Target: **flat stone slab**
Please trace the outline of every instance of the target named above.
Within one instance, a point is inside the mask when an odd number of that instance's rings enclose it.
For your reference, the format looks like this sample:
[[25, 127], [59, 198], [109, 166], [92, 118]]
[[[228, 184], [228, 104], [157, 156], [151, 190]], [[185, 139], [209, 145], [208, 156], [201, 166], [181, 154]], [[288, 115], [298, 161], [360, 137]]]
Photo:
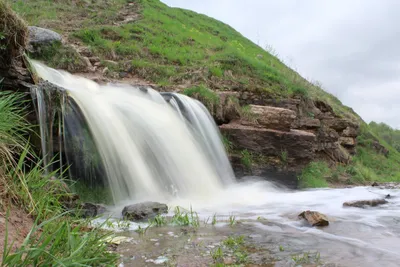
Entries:
[[371, 200], [362, 200], [356, 201], [344, 202], [343, 205], [345, 207], [351, 207], [364, 208], [369, 206], [373, 207], [385, 204], [389, 203], [388, 202], [388, 201], [384, 199], [373, 199]]

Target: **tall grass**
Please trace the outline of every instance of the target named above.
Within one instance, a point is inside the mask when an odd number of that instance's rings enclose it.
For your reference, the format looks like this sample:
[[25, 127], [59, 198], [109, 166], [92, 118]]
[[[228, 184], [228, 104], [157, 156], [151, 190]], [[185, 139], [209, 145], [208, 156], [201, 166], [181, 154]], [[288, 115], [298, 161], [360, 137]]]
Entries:
[[299, 183], [301, 188], [317, 188], [328, 187], [327, 178], [327, 177], [331, 176], [331, 170], [327, 164], [326, 162], [320, 161], [315, 161], [317, 162], [312, 162], [305, 168], [303, 170], [300, 176], [299, 177]]
[[19, 194], [23, 192], [27, 194], [31, 202], [33, 201], [25, 184], [21, 182], [21, 190], [15, 190], [12, 183], [9, 181], [10, 177], [7, 172], [18, 165], [17, 161], [18, 153], [23, 152], [27, 141], [25, 137], [30, 128], [29, 124], [26, 122], [25, 117], [27, 113], [24, 107], [24, 95], [19, 93], [15, 93], [3, 91], [4, 92], [0, 92], [0, 209], [4, 209], [6, 200], [14, 200], [19, 199]]
[[[57, 171], [50, 173], [45, 173], [42, 163], [30, 149], [25, 138], [26, 134], [31, 130], [25, 119], [26, 112], [23, 94], [8, 92], [0, 92], [0, 210], [5, 211], [13, 204], [29, 213], [35, 218], [35, 223], [21, 246], [15, 250], [8, 237], [8, 230], [5, 234], [3, 257], [1, 266], [109, 266], [115, 264], [118, 256], [107, 251], [107, 245], [105, 239], [109, 234], [97, 229], [90, 229], [87, 221], [78, 220], [70, 214], [64, 212], [66, 203], [72, 198], [62, 179], [49, 179], [53, 176], [57, 176]], [[5, 222], [8, 224], [8, 217]]]
[[64, 219], [64, 214], [60, 214], [39, 224], [35, 223], [23, 243], [21, 247], [14, 252], [11, 251], [11, 246], [7, 247], [8, 240], [6, 234], [5, 245], [1, 266], [109, 266], [117, 261], [118, 255], [107, 252], [107, 247], [106, 240], [112, 234], [95, 229], [91, 229], [82, 231], [85, 224]]

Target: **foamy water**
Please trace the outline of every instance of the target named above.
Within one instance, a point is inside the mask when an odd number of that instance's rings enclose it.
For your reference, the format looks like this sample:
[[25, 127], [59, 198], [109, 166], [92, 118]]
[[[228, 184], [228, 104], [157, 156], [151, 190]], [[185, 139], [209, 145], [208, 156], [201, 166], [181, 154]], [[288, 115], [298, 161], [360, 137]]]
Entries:
[[[253, 181], [235, 184], [216, 195], [202, 199], [178, 199], [170, 200], [156, 199], [173, 207], [177, 205], [187, 209], [191, 208], [198, 213], [203, 222], [217, 214], [219, 220], [226, 221], [229, 216], [233, 216], [251, 229], [248, 233], [254, 236], [255, 242], [269, 246], [276, 244], [282, 244], [299, 252], [314, 251], [319, 251], [324, 260], [342, 264], [342, 266], [399, 266], [400, 258], [400, 189], [381, 189], [373, 187], [357, 187], [341, 189], [317, 189], [301, 191], [288, 190], [265, 181]], [[321, 228], [309, 226], [307, 222], [298, 218], [298, 214], [306, 210], [320, 211], [330, 219], [330, 226]], [[384, 198], [387, 194], [391, 195], [389, 203], [378, 207], [360, 209], [362, 208], [343, 207], [344, 202], [356, 200], [367, 200], [379, 198]], [[120, 216], [121, 206], [113, 208], [116, 216]], [[138, 225], [132, 225], [131, 231], [135, 229]], [[229, 223], [218, 224], [220, 227]]]

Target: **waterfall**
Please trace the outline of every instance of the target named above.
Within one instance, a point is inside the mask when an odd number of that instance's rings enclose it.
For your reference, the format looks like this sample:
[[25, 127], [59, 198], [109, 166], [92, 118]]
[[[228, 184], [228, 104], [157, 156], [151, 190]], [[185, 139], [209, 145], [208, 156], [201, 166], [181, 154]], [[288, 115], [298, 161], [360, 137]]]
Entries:
[[170, 103], [173, 108], [176, 109], [180, 116], [188, 120], [191, 127], [193, 127], [194, 132], [193, 133], [196, 137], [196, 139], [201, 139], [203, 144], [204, 151], [213, 161], [219, 176], [227, 183], [230, 183], [234, 174], [226, 153], [219, 130], [212, 117], [205, 106], [201, 102], [184, 95], [176, 93], [160, 93], [164, 96], [167, 96], [166, 100]]
[[[71, 148], [71, 136], [83, 136], [85, 132], [81, 122], [84, 120], [93, 141], [96, 150], [100, 156], [107, 182], [115, 202], [119, 202], [132, 199], [156, 199], [173, 197], [205, 197], [219, 193], [223, 186], [234, 182], [234, 175], [226, 154], [218, 128], [206, 108], [198, 101], [176, 93], [160, 93], [150, 88], [137, 87], [125, 85], [100, 85], [87, 79], [49, 68], [38, 62], [32, 61], [33, 66], [40, 77], [59, 87], [64, 88], [78, 111], [63, 115], [64, 144], [66, 150]], [[83, 117], [78, 119], [78, 114]], [[44, 119], [41, 123], [46, 123]]]

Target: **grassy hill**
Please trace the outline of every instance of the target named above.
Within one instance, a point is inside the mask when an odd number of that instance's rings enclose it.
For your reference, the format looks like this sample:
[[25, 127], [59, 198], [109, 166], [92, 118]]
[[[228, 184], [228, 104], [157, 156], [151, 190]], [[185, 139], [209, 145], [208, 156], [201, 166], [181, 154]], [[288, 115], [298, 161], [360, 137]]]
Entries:
[[[118, 66], [111, 63], [110, 68], [115, 71], [133, 71], [137, 75], [165, 87], [188, 86], [202, 85], [215, 90], [253, 90], [276, 97], [288, 97], [296, 95], [322, 99], [330, 103], [337, 112], [346, 116], [355, 117], [350, 109], [343, 106], [337, 98], [304, 79], [297, 73], [285, 65], [277, 58], [244, 37], [230, 26], [209, 17], [187, 10], [176, 8], [171, 8], [157, 0], [102, 0], [91, 3], [87, 1], [49, 1], [45, 0], [27, 1], [12, 1], [13, 8], [31, 25], [47, 27], [57, 31], [72, 40], [76, 39], [89, 46], [92, 51], [103, 60], [112, 60], [118, 62]], [[54, 62], [54, 68], [69, 58], [65, 58]], [[124, 23], [124, 20], [130, 20], [135, 23]]]
[[[96, 1], [74, 0], [69, 1], [55, 0], [16, 0], [9, 3], [29, 24], [52, 29], [60, 33], [71, 43], [79, 43], [88, 47], [113, 74], [128, 72], [139, 78], [150, 81], [166, 89], [185, 88], [188, 93], [194, 88], [207, 88], [213, 90], [252, 91], [277, 99], [297, 97], [323, 101], [331, 105], [337, 115], [360, 122], [362, 126], [357, 153], [349, 165], [328, 166], [325, 162], [314, 162], [305, 169], [301, 178], [303, 186], [321, 186], [328, 182], [337, 183], [341, 181], [340, 177], [349, 176], [348, 183], [363, 183], [371, 181], [400, 180], [400, 153], [370, 129], [352, 109], [343, 105], [337, 98], [326, 92], [319, 86], [308, 81], [284, 64], [277, 58], [244, 37], [230, 26], [207, 16], [179, 8], [171, 8], [157, 0], [102, 0]], [[50, 66], [59, 67], [71, 62], [71, 56], [64, 50], [56, 47], [46, 55], [46, 61]], [[382, 155], [373, 145], [377, 141], [390, 153]]]

